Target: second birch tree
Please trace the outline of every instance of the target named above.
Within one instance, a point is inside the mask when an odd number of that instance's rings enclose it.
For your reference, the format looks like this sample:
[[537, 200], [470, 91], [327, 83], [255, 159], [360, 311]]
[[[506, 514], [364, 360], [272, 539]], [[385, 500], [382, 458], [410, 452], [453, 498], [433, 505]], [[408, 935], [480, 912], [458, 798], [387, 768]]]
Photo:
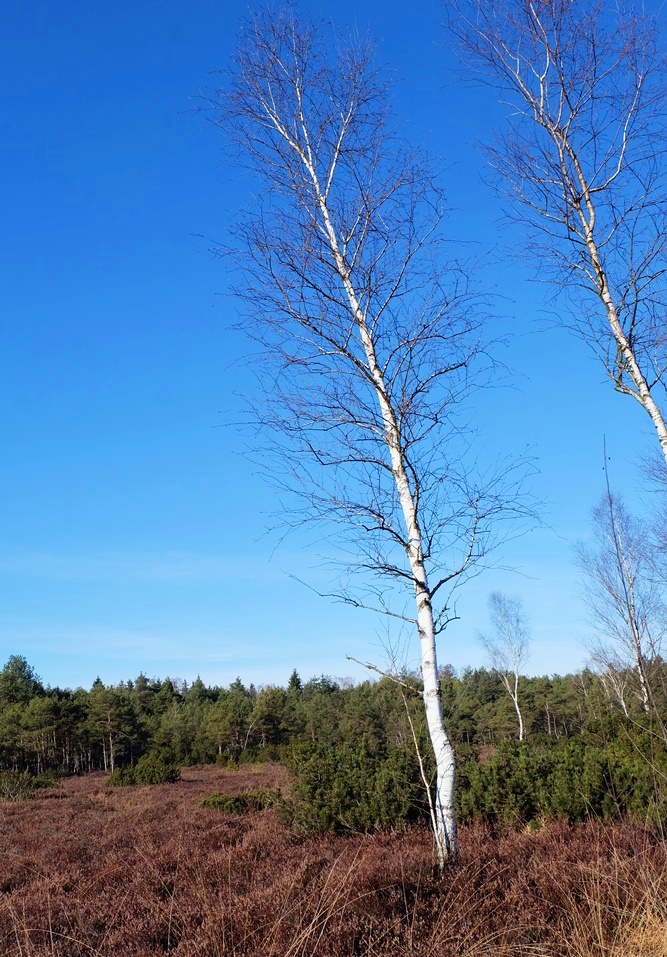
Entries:
[[492, 668], [498, 673], [512, 701], [517, 716], [519, 741], [523, 741], [525, 736], [524, 721], [519, 698], [519, 686], [522, 668], [525, 664], [528, 656], [529, 635], [525, 615], [519, 598], [506, 596], [499, 592], [493, 592], [489, 598], [489, 606], [494, 634], [490, 636], [482, 635], [480, 639], [489, 656]]
[[[510, 103], [505, 128], [487, 154], [501, 181], [509, 184], [510, 214], [529, 226], [529, 244], [535, 251], [541, 277], [550, 272], [558, 287], [576, 295], [572, 327], [601, 360], [615, 390], [636, 400], [650, 420], [667, 464], [667, 346], [665, 265], [667, 225], [665, 137], [665, 62], [657, 48], [657, 26], [638, 5], [625, 7], [584, 0], [446, 0], [451, 31], [463, 42], [467, 74], [472, 66], [499, 88]], [[595, 297], [577, 295], [583, 289]]]

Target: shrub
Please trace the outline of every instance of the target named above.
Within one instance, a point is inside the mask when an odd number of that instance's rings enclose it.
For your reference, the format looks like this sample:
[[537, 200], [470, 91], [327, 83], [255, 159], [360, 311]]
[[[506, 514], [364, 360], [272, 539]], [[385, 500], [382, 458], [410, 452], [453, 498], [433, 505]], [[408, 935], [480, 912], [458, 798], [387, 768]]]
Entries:
[[4, 771], [0, 773], [0, 801], [5, 802], [15, 802], [28, 799], [32, 796], [37, 787], [37, 783], [34, 776], [26, 772]]
[[474, 756], [467, 756], [459, 765], [457, 800], [460, 817], [464, 822], [478, 819], [505, 827], [515, 824], [526, 824], [547, 818], [566, 820], [569, 824], [579, 823], [591, 817], [619, 818], [628, 813], [638, 814], [655, 824], [664, 826], [667, 821], [667, 796], [662, 784], [667, 778], [667, 754], [656, 746], [649, 762], [645, 757], [649, 752], [648, 744], [632, 740], [624, 742], [619, 739], [604, 749], [579, 739], [563, 739], [520, 743], [505, 741], [494, 750], [482, 765]]
[[526, 746], [511, 742], [504, 742], [491, 753], [484, 764], [478, 763], [474, 756], [462, 762], [458, 770], [457, 804], [462, 820], [469, 821], [480, 818], [486, 822], [505, 826], [526, 823], [539, 817], [543, 811], [539, 784], [545, 773], [544, 763], [539, 754]]
[[237, 761], [237, 765], [256, 764], [266, 762], [279, 762], [283, 760], [284, 750], [280, 745], [266, 745], [250, 748], [245, 748], [239, 755]]
[[38, 774], [33, 774], [29, 772], [7, 771], [0, 771], [0, 801], [12, 802], [24, 800], [32, 797], [36, 789], [52, 787], [58, 783], [59, 776], [51, 772], [45, 772]]
[[359, 745], [322, 746], [302, 746], [292, 750], [287, 764], [295, 776], [290, 812], [293, 823], [303, 831], [333, 830], [369, 833], [378, 829], [391, 828], [414, 820], [426, 813], [425, 794], [420, 782], [414, 751], [408, 748], [374, 746], [363, 739]]
[[126, 769], [115, 769], [109, 779], [109, 783], [114, 786], [147, 785], [174, 783], [180, 779], [180, 771], [178, 767], [166, 759], [158, 752], [150, 752], [140, 758], [136, 765]]
[[201, 801], [201, 807], [212, 809], [231, 814], [241, 814], [261, 811], [270, 807], [283, 804], [283, 799], [281, 791], [273, 789], [260, 789], [229, 795], [217, 793]]

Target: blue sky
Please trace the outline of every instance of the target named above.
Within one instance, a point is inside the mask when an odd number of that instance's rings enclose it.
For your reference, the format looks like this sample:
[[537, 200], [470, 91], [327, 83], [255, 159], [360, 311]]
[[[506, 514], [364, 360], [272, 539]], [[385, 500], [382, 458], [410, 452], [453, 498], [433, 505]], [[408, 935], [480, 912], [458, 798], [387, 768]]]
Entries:
[[[240, 20], [252, 4], [173, 1], [105, 4], [77, 0], [7, 1], [0, 16], [0, 74], [6, 95], [0, 122], [4, 229], [0, 238], [0, 424], [3, 458], [0, 467], [0, 658], [23, 654], [48, 684], [89, 686], [97, 675], [110, 683], [143, 673], [227, 684], [239, 674], [245, 681], [284, 683], [295, 666], [303, 675], [363, 676], [346, 654], [384, 666], [388, 639], [405, 648], [406, 664], [417, 665], [414, 643], [386, 635], [383, 620], [325, 601], [291, 576], [327, 591], [326, 542], [312, 544], [297, 531], [283, 542], [266, 532], [277, 503], [241, 453], [246, 440], [235, 428], [242, 394], [252, 387], [243, 362], [246, 346], [230, 328], [240, 307], [230, 295], [224, 263], [209, 252], [225, 235], [248, 183], [230, 164], [222, 139], [197, 108], [231, 57]], [[613, 483], [639, 508], [645, 499], [639, 464], [656, 443], [639, 409], [614, 393], [584, 346], [553, 325], [559, 306], [521, 261], [522, 234], [503, 225], [498, 200], [484, 181], [484, 159], [475, 145], [503, 117], [491, 90], [466, 86], [445, 36], [438, 3], [424, 0], [407, 20], [397, 4], [345, 1], [335, 5], [335, 23], [372, 31], [395, 88], [392, 97], [400, 129], [440, 158], [452, 211], [448, 234], [483, 261], [475, 281], [493, 296], [496, 330], [513, 337], [503, 358], [512, 368], [512, 388], [481, 397], [477, 409], [489, 447], [520, 451], [529, 445], [539, 467], [531, 491], [542, 504], [545, 525], [503, 549], [496, 560], [515, 571], [491, 570], [473, 581], [457, 599], [459, 617], [441, 641], [440, 660], [460, 667], [485, 661], [475, 635], [487, 625], [486, 596], [495, 588], [522, 595], [534, 639], [530, 672], [563, 672], [583, 665], [588, 627], [572, 555], [573, 543], [588, 534], [589, 514], [603, 490], [602, 443], [606, 434]], [[312, 16], [328, 18], [333, 8], [311, 3]]]

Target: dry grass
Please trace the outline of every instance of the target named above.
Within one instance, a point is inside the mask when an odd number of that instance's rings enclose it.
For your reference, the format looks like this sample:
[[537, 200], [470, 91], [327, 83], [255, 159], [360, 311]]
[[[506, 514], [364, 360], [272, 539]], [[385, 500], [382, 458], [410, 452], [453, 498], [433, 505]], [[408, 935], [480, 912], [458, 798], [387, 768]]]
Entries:
[[519, 957], [667, 957], [667, 858], [663, 842], [640, 827], [589, 825], [574, 829], [554, 823], [533, 834], [515, 833], [497, 837], [478, 827], [463, 830], [461, 864], [439, 881], [432, 875], [429, 832], [419, 829], [371, 837], [297, 836], [268, 811], [234, 817], [198, 807], [202, 796], [279, 786], [286, 781], [282, 768], [267, 766], [233, 772], [210, 768], [185, 770], [182, 781], [174, 785], [111, 789], [102, 775], [65, 781], [56, 791], [40, 792], [32, 802], [0, 805], [0, 837], [4, 851], [0, 867], [0, 956], [7, 957], [158, 957], [354, 957]]
[[639, 843], [637, 855], [620, 855], [615, 847], [608, 848], [606, 869], [593, 868], [582, 874], [582, 887], [580, 895], [576, 897], [570, 893], [565, 902], [565, 911], [571, 923], [566, 954], [571, 957], [667, 957], [667, 874], [664, 852], [658, 857]]

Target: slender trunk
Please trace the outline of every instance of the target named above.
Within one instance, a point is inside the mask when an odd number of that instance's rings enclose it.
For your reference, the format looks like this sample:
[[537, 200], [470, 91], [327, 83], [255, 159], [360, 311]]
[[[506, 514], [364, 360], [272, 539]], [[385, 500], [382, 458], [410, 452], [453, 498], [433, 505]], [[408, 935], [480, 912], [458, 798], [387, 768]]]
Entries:
[[519, 740], [520, 742], [524, 740], [524, 724], [522, 715], [519, 704], [518, 689], [518, 682], [519, 678], [518, 674], [515, 674], [514, 679], [514, 690], [512, 696], [514, 707], [517, 715], [519, 726]]
[[367, 321], [350, 276], [350, 271], [342, 253], [328, 207], [326, 195], [321, 188], [309, 143], [307, 127], [302, 117], [302, 130], [306, 146], [303, 150], [296, 147], [312, 183], [330, 253], [357, 329], [383, 422], [385, 443], [406, 529], [406, 552], [414, 585], [417, 610], [417, 627], [420, 641], [423, 696], [427, 726], [434, 754], [436, 767], [435, 803], [436, 815], [435, 845], [438, 865], [441, 870], [447, 861], [455, 859], [458, 853], [458, 846], [454, 807], [454, 791], [456, 764], [453, 747], [445, 729], [439, 693], [436, 648], [436, 630], [428, 578], [423, 557], [422, 533], [419, 522], [416, 502], [410, 484], [402, 453], [400, 427], [390, 401]]
[[612, 691], [626, 718], [628, 718], [629, 714], [625, 699], [625, 694], [624, 689], [620, 681], [613, 678], [611, 674], [607, 673], [602, 675], [602, 683], [608, 698], [611, 700], [612, 696]]
[[643, 709], [646, 714], [650, 714], [652, 709], [652, 697], [649, 684], [645, 670], [643, 656], [641, 652], [641, 648], [637, 637], [635, 637], [635, 663], [639, 681]]
[[456, 857], [458, 851], [454, 807], [454, 785], [456, 765], [453, 749], [445, 729], [439, 694], [436, 651], [436, 625], [424, 556], [422, 532], [419, 521], [417, 495], [411, 486], [403, 452], [400, 425], [388, 391], [377, 355], [373, 335], [351, 277], [351, 268], [345, 257], [328, 204], [328, 198], [349, 118], [343, 117], [341, 131], [324, 186], [319, 180], [315, 150], [306, 119], [301, 85], [298, 78], [293, 87], [297, 108], [295, 119], [300, 131], [295, 137], [292, 125], [283, 124], [270, 98], [262, 103], [262, 112], [298, 158], [311, 187], [314, 208], [310, 207], [310, 196], [306, 204], [308, 214], [317, 216], [319, 229], [342, 289], [353, 325], [364, 353], [366, 370], [381, 415], [384, 441], [403, 519], [405, 532], [404, 545], [415, 593], [417, 629], [420, 641], [425, 715], [436, 764], [435, 808], [437, 821], [434, 836], [439, 867]]
[[[597, 212], [593, 192], [586, 176], [578, 153], [569, 137], [567, 125], [562, 126], [560, 115], [555, 119], [549, 112], [549, 99], [542, 84], [539, 96], [532, 95], [521, 77], [518, 62], [514, 76], [521, 94], [534, 111], [537, 121], [552, 140], [557, 152], [563, 191], [566, 203], [581, 223], [580, 237], [585, 244], [596, 287], [595, 291], [605, 310], [609, 327], [617, 349], [616, 373], [608, 369], [618, 391], [634, 397], [649, 416], [656, 432], [664, 459], [667, 464], [667, 425], [664, 414], [654, 399], [648, 381], [637, 360], [631, 339], [625, 333], [618, 314], [618, 305], [614, 300], [602, 256], [595, 237], [596, 216]], [[534, 24], [541, 33], [545, 30], [533, 11]], [[622, 380], [626, 372], [632, 384], [632, 388]], [[570, 236], [571, 224], [567, 213], [565, 221]], [[570, 91], [563, 86], [561, 93], [567, 99]], [[552, 53], [546, 45], [549, 61]], [[596, 142], [591, 130], [592, 143]], [[545, 74], [540, 82], [544, 84]]]
[[[561, 168], [564, 179], [583, 228], [583, 236], [597, 284], [597, 294], [605, 309], [609, 325], [616, 344], [618, 354], [616, 375], [614, 379], [617, 390], [635, 398], [648, 414], [656, 431], [664, 459], [667, 464], [667, 424], [663, 414], [653, 397], [650, 387], [638, 362], [632, 345], [625, 333], [618, 316], [618, 310], [611, 293], [607, 275], [595, 237], [596, 210], [592, 195], [577, 154], [567, 139], [551, 126], [551, 133], [557, 145], [561, 158]], [[577, 183], [571, 182], [564, 155], [569, 157], [576, 175]], [[630, 388], [622, 382], [626, 370], [634, 387]]]
[[[517, 716], [519, 728], [519, 741], [524, 741], [524, 726], [523, 719], [519, 704], [518, 687], [518, 683], [519, 675], [515, 673], [513, 677], [513, 681], [511, 684], [508, 672], [497, 672], [511, 699]], [[548, 705], [547, 706], [547, 719], [549, 718]]]
[[331, 229], [332, 250], [355, 318], [384, 423], [385, 439], [407, 533], [407, 555], [414, 584], [417, 613], [417, 626], [420, 640], [424, 706], [427, 726], [435, 758], [436, 770], [435, 803], [436, 819], [435, 843], [438, 866], [441, 870], [447, 861], [454, 859], [459, 853], [454, 808], [454, 792], [456, 764], [453, 748], [445, 729], [439, 691], [436, 646], [436, 631], [427, 573], [423, 559], [422, 535], [413, 494], [409, 482], [401, 451], [400, 432], [394, 412], [388, 399], [384, 380], [377, 360], [373, 341], [335, 241], [335, 235]]
[[[608, 321], [616, 343], [619, 355], [617, 376], [615, 380], [617, 390], [633, 396], [649, 415], [658, 437], [664, 459], [667, 464], [667, 424], [661, 411], [654, 399], [645, 377], [636, 359], [633, 349], [626, 336], [619, 320], [617, 310], [610, 293], [606, 274], [602, 266], [596, 245], [591, 236], [587, 235], [587, 243], [590, 257], [598, 279], [599, 296], [603, 303], [607, 314]], [[626, 369], [635, 388], [630, 390], [622, 384], [622, 373]]]
[[656, 704], [647, 673], [640, 622], [637, 610], [635, 587], [635, 577], [628, 565], [622, 542], [621, 532], [617, 525], [613, 499], [610, 488], [608, 472], [605, 467], [610, 525], [616, 562], [623, 589], [624, 609], [627, 622], [631, 632], [635, 664], [639, 680], [643, 707], [646, 714], [654, 716], [664, 741], [667, 746], [667, 727], [663, 721]]
[[435, 795], [436, 829], [435, 836], [438, 864], [441, 869], [448, 860], [455, 859], [458, 854], [458, 843], [454, 803], [454, 793], [456, 770], [456, 762], [453, 747], [445, 728], [438, 685], [435, 634], [430, 596], [417, 595], [420, 640], [421, 644], [421, 663], [425, 712], [428, 730], [434, 753], [436, 766], [436, 784]]

